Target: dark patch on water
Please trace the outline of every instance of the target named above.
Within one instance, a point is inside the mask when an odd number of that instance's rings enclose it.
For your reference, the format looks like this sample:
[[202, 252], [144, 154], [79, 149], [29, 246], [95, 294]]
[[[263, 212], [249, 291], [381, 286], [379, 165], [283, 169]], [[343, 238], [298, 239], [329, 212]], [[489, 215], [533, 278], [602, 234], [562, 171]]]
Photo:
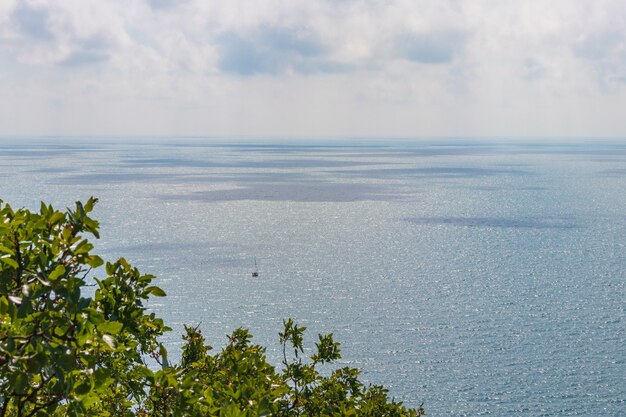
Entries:
[[454, 189], [472, 190], [481, 191], [540, 191], [544, 191], [549, 189], [546, 187], [532, 186], [518, 187], [513, 187], [491, 186], [466, 186], [460, 185], [458, 186], [452, 186], [447, 188]]
[[138, 159], [129, 159], [124, 161], [122, 165], [134, 167], [187, 167], [210, 168], [223, 168], [232, 166], [232, 164], [228, 164], [207, 160], [196, 160], [181, 158], [142, 158]]
[[[200, 184], [223, 183], [248, 184], [255, 183], [289, 183], [298, 182], [298, 183], [318, 181], [314, 178], [305, 174], [293, 173], [225, 173], [203, 174], [196, 175], [192, 174], [173, 174], [142, 172], [114, 173], [100, 173], [87, 174], [67, 175], [52, 181], [49, 183], [64, 184], [91, 184], [95, 185], [108, 184], [120, 184], [125, 183], [148, 182]], [[66, 172], [59, 169], [59, 173]], [[58, 171], [48, 171], [53, 173]]]
[[199, 248], [204, 246], [206, 244], [200, 243], [179, 242], [175, 243], [153, 242], [147, 243], [125, 245], [121, 248], [120, 252], [136, 253], [159, 252], [168, 252], [185, 251], [196, 250]]
[[351, 158], [388, 157], [425, 157], [499, 154], [505, 152], [507, 148], [494, 144], [464, 143], [456, 141], [451, 143], [422, 143], [418, 142], [386, 143], [360, 143], [352, 141], [329, 144], [313, 144], [304, 142], [292, 144], [229, 143], [220, 143], [216, 142], [210, 143], [195, 142], [175, 143], [162, 143], [158, 146], [176, 149], [212, 149], [235, 152], [244, 155], [259, 154], [257, 155], [320, 154], [326, 157], [334, 155]]
[[403, 153], [413, 156], [424, 157], [454, 156], [484, 155], [489, 155], [497, 153], [496, 148], [489, 146], [435, 146], [431, 147], [428, 147], [416, 149], [411, 149], [404, 152]]
[[609, 169], [600, 171], [597, 173], [601, 175], [612, 176], [625, 176], [626, 174], [626, 168], [618, 168], [616, 169]]
[[30, 172], [49, 173], [53, 173], [51, 174], [58, 173], [66, 173], [75, 171], [75, 169], [64, 167], [42, 167], [44, 168], [39, 168], [31, 170]]
[[294, 160], [279, 160], [261, 161], [245, 162], [241, 164], [242, 167], [259, 168], [326, 168], [347, 167], [365, 165], [374, 165], [378, 163], [367, 162], [345, 161], [318, 159], [296, 159]]
[[574, 229], [579, 228], [579, 225], [561, 220], [542, 219], [530, 218], [512, 218], [490, 217], [416, 217], [403, 219], [410, 223], [418, 225], [445, 225], [461, 227], [488, 228], [510, 228], [533, 229]]
[[487, 191], [491, 192], [496, 191], [501, 191], [505, 189], [503, 187], [489, 186], [452, 186], [446, 188], [453, 189], [471, 190], [478, 191]]
[[319, 180], [312, 176], [300, 173], [295, 173], [291, 172], [287, 173], [281, 172], [276, 173], [268, 172], [256, 173], [252, 172], [250, 173], [216, 173], [207, 175], [203, 174], [199, 175], [182, 175], [176, 178], [176, 182], [181, 183], [202, 183], [206, 184], [217, 183], [232, 183], [240, 185], [264, 183], [294, 183], [319, 182]]
[[604, 158], [590, 158], [589, 161], [601, 163], [620, 163], [625, 161], [624, 157], [617, 157], [609, 158], [611, 157], [608, 157]]
[[144, 182], [149, 182], [157, 180], [173, 180], [177, 175], [168, 174], [136, 173], [92, 173], [94, 174], [74, 175], [65, 176], [54, 181], [54, 183], [71, 184], [104, 184], [121, 183]]
[[71, 153], [75, 153], [65, 150], [0, 150], [0, 156], [3, 157], [21, 158], [25, 159], [38, 158], [45, 158], [61, 156], [65, 156]]
[[549, 189], [548, 187], [534, 186], [528, 186], [524, 187], [514, 188], [515, 190], [526, 191], [544, 191]]
[[178, 158], [155, 158], [153, 159], [132, 159], [124, 161], [123, 165], [134, 167], [174, 167], [209, 168], [276, 168], [280, 169], [303, 168], [326, 168], [347, 167], [363, 165], [372, 165], [376, 163], [368, 162], [345, 161], [322, 159], [298, 159], [276, 160], [256, 160], [246, 161], [220, 162], [205, 160]]
[[110, 253], [117, 257], [122, 254], [126, 257], [137, 261], [142, 260], [150, 260], [150, 262], [163, 262], [170, 263], [170, 260], [179, 255], [181, 252], [194, 253], [201, 259], [198, 263], [200, 265], [210, 265], [212, 268], [217, 267], [224, 267], [239, 268], [249, 264], [238, 255], [236, 255], [237, 249], [231, 245], [226, 245], [214, 242], [199, 242], [195, 243], [183, 242], [168, 243], [158, 242], [150, 242], [145, 243], [126, 245], [103, 251], [105, 253]]
[[213, 202], [251, 200], [262, 201], [284, 201], [307, 202], [348, 202], [372, 200], [377, 201], [386, 201], [399, 197], [389, 192], [388, 187], [380, 187], [356, 184], [341, 184], [327, 183], [307, 184], [299, 183], [297, 184], [259, 184], [253, 187], [245, 187], [233, 189], [198, 192], [180, 195], [165, 195], [160, 197], [165, 200], [185, 200]]
[[467, 147], [453, 148], [434, 148], [409, 149], [373, 150], [369, 152], [365, 151], [358, 153], [346, 153], [346, 156], [353, 158], [367, 158], [371, 157], [384, 158], [422, 158], [435, 157], [458, 156], [472, 156], [489, 155], [498, 154], [497, 150], [489, 148], [479, 148], [475, 149]]
[[382, 169], [362, 170], [340, 171], [338, 173], [350, 175], [350, 174], [371, 177], [385, 177], [389, 176], [394, 177], [420, 176], [442, 178], [472, 178], [484, 176], [517, 176], [530, 175], [531, 173], [527, 171], [516, 169], [499, 169], [471, 167], [427, 167], [425, 168], [396, 168]]
[[[615, 157], [619, 155], [626, 155], [626, 145], [622, 142], [608, 141], [606, 142], [592, 142], [570, 143], [532, 143], [516, 144], [513, 149], [519, 151], [518, 153], [531, 154], [566, 155], [587, 156], [594, 157], [593, 159], [600, 157]], [[510, 153], [517, 153], [515, 151]]]
[[27, 144], [23, 145], [17, 144], [0, 144], [0, 157], [29, 158], [38, 158], [61, 157], [82, 153], [99, 152], [107, 151], [103, 148], [89, 144], [82, 145], [60, 144], [52, 144], [48, 143], [44, 144]]
[[242, 184], [251, 183], [275, 183], [279, 182], [284, 183], [292, 183], [296, 182], [300, 183], [305, 182], [319, 182], [319, 180], [311, 176], [299, 173], [295, 173], [291, 172], [287, 173], [267, 173], [257, 173], [225, 174], [206, 182], [214, 181], [216, 180], [220, 182], [234, 182]]
[[188, 142], [186, 143], [170, 143], [163, 146], [167, 146], [181, 148], [219, 148], [253, 152], [286, 153], [321, 152], [335, 152], [339, 150], [358, 149], [370, 149], [374, 150], [388, 148], [388, 145], [365, 144], [361, 145], [353, 143], [346, 144], [342, 143], [332, 144], [312, 144], [300, 143], [292, 144], [250, 143], [234, 143], [230, 142], [218, 143]]

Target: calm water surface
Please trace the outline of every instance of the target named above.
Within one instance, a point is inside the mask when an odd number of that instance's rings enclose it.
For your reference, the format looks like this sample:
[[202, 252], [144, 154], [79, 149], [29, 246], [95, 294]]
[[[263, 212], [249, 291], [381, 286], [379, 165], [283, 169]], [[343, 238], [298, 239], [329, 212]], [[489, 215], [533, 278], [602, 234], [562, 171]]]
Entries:
[[[150, 306], [175, 328], [165, 341], [171, 351], [179, 349], [182, 323], [199, 324], [212, 346], [224, 346], [225, 335], [240, 325], [251, 329], [255, 342], [268, 346], [268, 355], [275, 364], [279, 359], [278, 333], [283, 319], [291, 317], [311, 330], [307, 341], [313, 346], [315, 332], [333, 332], [342, 345], [343, 363], [363, 369], [365, 381], [386, 385], [396, 398], [414, 406], [424, 401], [430, 416], [524, 415], [539, 416], [626, 416], [626, 289], [626, 141], [582, 141], [574, 143], [445, 141], [288, 143], [252, 141], [245, 143], [188, 139], [138, 140], [0, 139], [0, 198], [17, 207], [37, 208], [41, 199], [62, 208], [94, 195], [101, 199], [95, 211], [102, 224], [97, 250], [110, 260], [123, 255], [144, 272], [156, 274], [169, 296]], [[250, 277], [256, 256], [261, 277]]]

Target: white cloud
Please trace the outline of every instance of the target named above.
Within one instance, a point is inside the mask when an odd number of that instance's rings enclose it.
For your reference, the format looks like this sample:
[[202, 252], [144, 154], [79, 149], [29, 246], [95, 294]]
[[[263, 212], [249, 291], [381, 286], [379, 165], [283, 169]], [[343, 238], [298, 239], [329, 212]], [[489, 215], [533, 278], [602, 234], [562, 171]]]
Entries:
[[66, 0], [59, 2], [5, 0], [0, 5], [0, 115], [0, 134], [43, 134], [282, 135], [376, 135], [385, 136], [456, 135], [626, 135], [626, 126], [619, 111], [626, 103], [626, 6], [621, 0], [481, 1], [319, 1], [282, 0], [217, 2], [197, 0], [144, 0], [128, 1]]

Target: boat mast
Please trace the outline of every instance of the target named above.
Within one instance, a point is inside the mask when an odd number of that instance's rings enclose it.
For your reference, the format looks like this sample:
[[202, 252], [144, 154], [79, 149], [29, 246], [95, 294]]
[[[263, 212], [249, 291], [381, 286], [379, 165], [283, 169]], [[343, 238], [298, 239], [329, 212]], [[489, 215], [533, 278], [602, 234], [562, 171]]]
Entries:
[[254, 271], [252, 273], [252, 277], [258, 277], [258, 269], [256, 257], [254, 257]]

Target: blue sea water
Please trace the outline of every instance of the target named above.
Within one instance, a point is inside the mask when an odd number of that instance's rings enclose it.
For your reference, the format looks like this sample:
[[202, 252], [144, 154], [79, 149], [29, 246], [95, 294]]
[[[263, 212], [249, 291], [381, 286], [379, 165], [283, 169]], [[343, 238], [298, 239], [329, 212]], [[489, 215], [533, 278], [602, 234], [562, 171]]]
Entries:
[[[383, 141], [229, 141], [194, 139], [128, 139], [7, 138], [0, 140], [0, 198], [16, 207], [38, 208], [41, 199], [62, 208], [93, 195], [100, 199], [95, 216], [101, 220], [101, 237], [95, 249], [109, 260], [123, 256], [144, 272], [154, 274], [169, 297], [154, 300], [151, 307], [176, 329], [164, 341], [172, 352], [180, 348], [182, 324], [199, 324], [210, 343], [219, 349], [235, 327], [249, 327], [256, 342], [268, 346], [268, 358], [279, 363], [278, 333], [283, 319], [290, 317], [309, 328], [307, 342], [313, 347], [316, 332], [332, 332], [342, 344], [343, 364], [360, 367], [367, 382], [386, 385], [394, 397], [414, 407], [422, 402], [431, 416], [567, 416], [626, 416], [626, 141], [468, 141], [459, 140]], [[250, 277], [256, 256], [260, 277]]]

